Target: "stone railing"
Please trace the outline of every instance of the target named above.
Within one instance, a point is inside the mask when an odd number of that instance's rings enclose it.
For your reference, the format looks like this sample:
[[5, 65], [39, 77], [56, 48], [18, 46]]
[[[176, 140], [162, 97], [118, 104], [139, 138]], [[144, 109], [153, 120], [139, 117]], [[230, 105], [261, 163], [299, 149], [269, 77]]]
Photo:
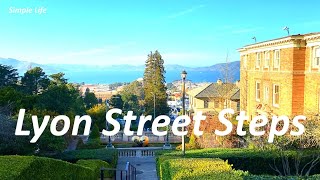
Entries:
[[[137, 136], [135, 132], [133, 136], [126, 136], [123, 132], [124, 131], [120, 131], [120, 132], [113, 136], [111, 136], [111, 141], [113, 142], [120, 143], [124, 143], [128, 142], [131, 143], [132, 141], [132, 137], [135, 136]], [[166, 136], [157, 136], [152, 133], [153, 132], [148, 131], [147, 132], [143, 132], [143, 136], [147, 136], [149, 139], [149, 143], [165, 143], [166, 141]], [[172, 143], [181, 143], [181, 138], [180, 136], [176, 136], [171, 132], [169, 132], [169, 142]], [[107, 143], [109, 137], [102, 134], [101, 134], [100, 138], [102, 143]], [[88, 136], [80, 135], [78, 136], [84, 141], [82, 142], [86, 143], [88, 139]]]
[[161, 147], [143, 147], [139, 148], [117, 148], [118, 152], [118, 156], [121, 157], [151, 157], [155, 156], [155, 151], [164, 149]]
[[[132, 142], [132, 138], [133, 136], [137, 136], [135, 132], [134, 135], [130, 136], [126, 136], [123, 132], [124, 131], [119, 131], [115, 136], [111, 136], [112, 143], [113, 142], [119, 143], [124, 142]], [[151, 131], [143, 132], [143, 136], [147, 136], [149, 139], [149, 143], [165, 143], [166, 141], [166, 136], [158, 136], [154, 135]], [[181, 143], [181, 138], [180, 136], [176, 136], [171, 132], [169, 132], [169, 142], [172, 143]], [[108, 136], [105, 136], [101, 134], [101, 140], [103, 143], [107, 143], [108, 141]]]

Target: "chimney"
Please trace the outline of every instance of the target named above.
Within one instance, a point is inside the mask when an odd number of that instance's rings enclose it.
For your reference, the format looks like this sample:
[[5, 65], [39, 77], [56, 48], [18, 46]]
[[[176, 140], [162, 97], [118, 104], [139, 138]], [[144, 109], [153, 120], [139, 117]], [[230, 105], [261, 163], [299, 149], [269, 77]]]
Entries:
[[218, 85], [222, 85], [222, 83], [223, 83], [221, 79], [218, 79], [217, 82]]
[[235, 83], [235, 84], [239, 89], [240, 87], [240, 80], [237, 80]]

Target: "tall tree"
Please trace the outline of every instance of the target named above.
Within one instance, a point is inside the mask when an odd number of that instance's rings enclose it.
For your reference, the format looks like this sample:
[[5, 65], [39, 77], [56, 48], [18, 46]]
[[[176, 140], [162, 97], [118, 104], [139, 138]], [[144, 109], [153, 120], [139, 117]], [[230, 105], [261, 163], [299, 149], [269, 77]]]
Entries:
[[67, 79], [65, 78], [64, 77], [65, 74], [61, 72], [59, 73], [53, 74], [49, 76], [52, 80], [51, 79], [51, 84], [58, 85], [67, 84]]
[[153, 52], [155, 53], [151, 52], [148, 56], [148, 58], [146, 61], [146, 65], [144, 75], [144, 84], [145, 106], [145, 114], [151, 115], [152, 114], [153, 116], [154, 110], [154, 104], [155, 106], [155, 114], [156, 116], [160, 115], [164, 115], [168, 114], [169, 110], [169, 109], [167, 105], [167, 98], [165, 82], [165, 76], [164, 61], [162, 57], [158, 51]]
[[38, 67], [35, 67], [35, 68], [28, 70], [21, 79], [21, 83], [23, 87], [23, 88], [27, 94], [37, 94], [42, 91], [48, 88], [50, 81], [45, 73], [42, 68]]
[[0, 88], [6, 86], [11, 86], [16, 85], [16, 84], [18, 80], [18, 74], [17, 69], [13, 69], [13, 67], [11, 66], [1, 65], [0, 63]]
[[123, 102], [122, 98], [120, 94], [116, 94], [118, 95], [112, 95], [108, 103], [109, 103], [110, 108], [115, 108], [122, 109], [123, 107]]
[[89, 88], [87, 88], [85, 93], [84, 100], [85, 105], [87, 109], [89, 109], [93, 107], [94, 105], [98, 104], [98, 100], [95, 95], [94, 93], [90, 92]]

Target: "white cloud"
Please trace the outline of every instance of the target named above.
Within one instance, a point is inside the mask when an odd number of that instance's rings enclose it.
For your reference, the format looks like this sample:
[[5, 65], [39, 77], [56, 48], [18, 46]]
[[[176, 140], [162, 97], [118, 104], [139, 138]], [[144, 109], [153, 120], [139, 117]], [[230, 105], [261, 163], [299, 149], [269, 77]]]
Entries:
[[204, 7], [206, 6], [202, 4], [200, 5], [199, 5], [189, 8], [190, 9], [185, 9], [185, 10], [174, 13], [168, 16], [168, 18], [176, 18], [180, 16], [183, 16], [190, 13], [194, 12], [194, 11]]

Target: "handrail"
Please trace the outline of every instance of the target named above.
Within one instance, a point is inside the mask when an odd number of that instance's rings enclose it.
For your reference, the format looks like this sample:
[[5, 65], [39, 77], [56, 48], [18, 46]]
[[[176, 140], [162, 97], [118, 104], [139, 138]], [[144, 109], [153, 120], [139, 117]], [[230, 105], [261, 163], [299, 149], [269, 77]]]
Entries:
[[120, 171], [120, 179], [122, 180], [123, 178], [123, 172], [125, 172], [125, 176], [124, 176], [126, 180], [136, 180], [136, 172], [137, 172], [135, 167], [131, 164], [128, 161], [126, 164], [125, 170], [122, 170], [114, 168], [103, 168], [105, 167], [100, 168], [100, 179], [103, 180], [104, 180], [104, 171], [106, 170], [111, 171], [115, 171], [115, 179], [117, 179], [117, 172]]

